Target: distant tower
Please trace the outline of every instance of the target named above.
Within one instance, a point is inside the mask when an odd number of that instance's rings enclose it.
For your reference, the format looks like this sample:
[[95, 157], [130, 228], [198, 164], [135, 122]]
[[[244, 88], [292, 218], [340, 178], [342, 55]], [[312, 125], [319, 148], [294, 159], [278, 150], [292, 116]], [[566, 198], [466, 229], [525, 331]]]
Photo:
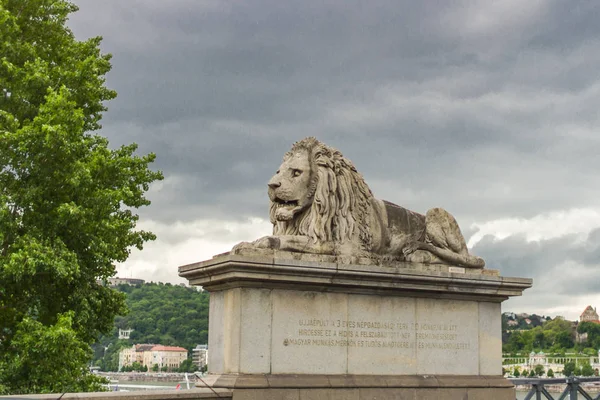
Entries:
[[591, 322], [600, 323], [600, 319], [596, 311], [597, 310], [590, 305], [581, 313], [580, 318], [580, 322]]

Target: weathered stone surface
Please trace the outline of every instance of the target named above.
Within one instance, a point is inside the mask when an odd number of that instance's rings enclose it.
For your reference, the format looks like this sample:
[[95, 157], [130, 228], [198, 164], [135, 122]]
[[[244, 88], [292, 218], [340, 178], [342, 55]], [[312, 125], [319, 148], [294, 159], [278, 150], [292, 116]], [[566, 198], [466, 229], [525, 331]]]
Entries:
[[258, 256], [236, 255], [227, 253], [206, 261], [179, 267], [179, 275], [189, 280], [190, 284], [202, 286], [210, 292], [236, 287], [278, 288], [296, 290], [307, 290], [332, 292], [376, 294], [409, 297], [427, 297], [459, 299], [473, 299], [484, 301], [499, 302], [521, 294], [524, 289], [531, 287], [532, 279], [503, 277], [493, 274], [464, 274], [450, 273], [447, 266], [412, 263], [399, 263], [395, 266], [381, 265], [338, 264], [333, 262], [286, 258], [290, 253], [266, 256]]
[[[395, 297], [271, 289], [234, 288], [222, 291], [224, 296], [215, 297], [215, 302], [224, 301], [225, 305], [216, 307], [235, 317], [211, 318], [211, 328], [221, 331], [223, 348], [217, 350], [224, 360], [209, 365], [210, 373], [337, 374], [405, 375], [452, 374], [476, 375], [481, 373], [480, 366], [484, 366], [486, 373], [498, 368], [492, 362], [499, 359], [501, 350], [494, 341], [479, 340], [490, 336], [489, 327], [484, 324], [480, 331], [479, 317], [490, 321], [494, 316], [480, 314], [487, 311], [497, 312], [496, 307], [489, 307], [484, 302], [456, 300]], [[221, 320], [222, 328], [213, 326]]]
[[271, 294], [270, 290], [264, 289], [248, 289], [242, 288], [241, 292], [243, 308], [244, 312], [240, 316], [241, 321], [240, 330], [243, 334], [240, 335], [240, 369], [252, 373], [259, 373], [269, 370], [271, 363], [271, 320], [272, 314], [271, 303]]
[[376, 388], [365, 388], [359, 390], [359, 400], [418, 400], [421, 398], [417, 397], [417, 390], [412, 388], [410, 389], [405, 389], [397, 390], [399, 389]]
[[203, 379], [215, 388], [243, 389], [260, 388], [293, 388], [298, 389], [321, 388], [427, 388], [435, 389], [440, 388], [481, 388], [514, 389], [512, 383], [500, 376], [469, 375], [465, 376], [455, 375], [353, 375], [349, 374], [341, 375], [306, 374], [234, 374], [216, 375], [212, 374]]
[[500, 304], [495, 303], [479, 302], [479, 349], [480, 355], [479, 360], [480, 364], [479, 369], [481, 375], [501, 375], [502, 371], [502, 353], [501, 319], [497, 316], [501, 314]]
[[415, 330], [416, 342], [417, 366], [416, 374], [433, 374], [446, 375], [450, 374], [471, 375], [479, 374], [479, 355], [478, 306], [480, 302], [418, 298], [416, 302], [416, 320], [420, 329]]
[[[344, 318], [348, 313], [347, 295], [338, 293], [303, 292], [286, 290], [273, 290], [271, 296], [273, 307], [272, 359], [270, 369], [272, 373], [324, 374], [345, 373], [347, 369], [348, 360], [346, 348], [316, 345], [302, 345], [297, 342], [318, 340], [325, 341], [333, 339], [331, 328], [328, 321], [333, 317]], [[326, 318], [328, 326], [315, 326], [306, 324], [316, 318]], [[300, 335], [298, 331], [307, 331], [306, 335]], [[321, 332], [318, 336], [311, 333]]]
[[299, 389], [300, 400], [359, 400], [359, 389]]
[[221, 371], [225, 371], [224, 364], [224, 350], [225, 346], [224, 339], [224, 332], [223, 330], [225, 326], [224, 319], [225, 319], [224, 308], [225, 304], [224, 299], [224, 292], [215, 292], [210, 294], [209, 313], [209, 331], [208, 340], [210, 344], [210, 350], [208, 353], [208, 365], [210, 365], [217, 370]]
[[386, 335], [385, 341], [402, 347], [391, 348], [387, 347], [379, 347], [376, 345], [383, 342], [379, 338], [359, 337], [355, 338], [359, 345], [348, 347], [348, 374], [360, 374], [367, 370], [374, 374], [415, 374], [417, 365], [416, 348], [414, 344], [413, 334], [411, 325], [416, 322], [416, 299], [412, 298], [373, 296], [348, 296], [348, 321], [368, 321], [393, 323], [395, 327], [378, 329], [377, 328], [357, 329], [348, 328], [348, 332], [356, 337], [356, 333], [375, 336], [380, 335]]
[[261, 250], [285, 250], [294, 252], [336, 256], [340, 263], [355, 262], [346, 260], [353, 258], [381, 258], [400, 261], [455, 265], [470, 268], [483, 268], [485, 263], [481, 258], [469, 254], [464, 238], [453, 216], [441, 208], [433, 208], [423, 215], [389, 202], [376, 199], [363, 179], [351, 162], [338, 151], [311, 137], [296, 143], [286, 155], [278, 171], [268, 183], [268, 193], [270, 200], [270, 219], [273, 224], [273, 234], [251, 243], [241, 243], [234, 248], [233, 253]]
[[298, 389], [241, 389], [239, 390], [235, 390], [233, 399], [236, 400], [300, 400], [300, 393]]
[[416, 400], [429, 399], [514, 400], [515, 396], [514, 386], [508, 381], [500, 376], [412, 375], [407, 376], [397, 375], [279, 375], [242, 375], [222, 376], [215, 381], [215, 387], [233, 389], [233, 400], [242, 399], [288, 398], [301, 400], [374, 399], [405, 399]]
[[468, 400], [491, 400], [489, 399], [498, 400], [514, 400], [516, 397], [514, 389], [505, 389], [495, 388], [491, 389], [475, 388], [471, 388], [467, 390]]

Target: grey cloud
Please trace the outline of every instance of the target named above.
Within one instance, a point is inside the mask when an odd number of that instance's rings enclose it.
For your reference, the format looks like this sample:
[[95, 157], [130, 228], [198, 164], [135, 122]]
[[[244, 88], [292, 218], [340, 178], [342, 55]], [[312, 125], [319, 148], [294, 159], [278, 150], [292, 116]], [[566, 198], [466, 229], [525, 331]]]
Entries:
[[586, 295], [600, 295], [597, 278], [597, 272], [600, 267], [600, 244], [598, 240], [599, 228], [589, 234], [587, 240], [583, 241], [575, 235], [570, 235], [548, 240], [527, 242], [523, 236], [511, 236], [502, 240], [498, 240], [491, 237], [485, 237], [473, 248], [473, 252], [487, 259], [487, 268], [498, 269], [503, 276], [513, 276], [533, 278], [534, 282], [533, 288], [524, 292], [523, 297], [512, 299], [503, 307], [507, 308], [526, 309], [533, 306], [538, 310], [548, 310], [554, 307], [576, 304], [578, 297]]

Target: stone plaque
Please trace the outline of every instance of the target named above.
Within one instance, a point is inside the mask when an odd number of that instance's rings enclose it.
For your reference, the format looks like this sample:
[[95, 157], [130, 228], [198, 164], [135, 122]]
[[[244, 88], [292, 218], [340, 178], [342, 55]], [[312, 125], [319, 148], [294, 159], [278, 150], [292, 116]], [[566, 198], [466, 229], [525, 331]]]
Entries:
[[479, 374], [479, 346], [478, 303], [471, 301], [426, 299], [289, 291], [284, 290], [273, 293], [273, 320], [271, 373], [380, 374]]

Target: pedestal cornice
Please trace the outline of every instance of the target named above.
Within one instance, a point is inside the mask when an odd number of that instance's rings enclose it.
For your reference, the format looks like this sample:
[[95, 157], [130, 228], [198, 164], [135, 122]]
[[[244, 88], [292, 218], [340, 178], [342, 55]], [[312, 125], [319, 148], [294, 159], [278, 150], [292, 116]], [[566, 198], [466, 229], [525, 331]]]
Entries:
[[394, 262], [387, 265], [368, 265], [369, 260], [358, 260], [361, 264], [353, 264], [333, 262], [335, 258], [324, 256], [312, 256], [310, 260], [304, 255], [282, 252], [274, 252], [269, 255], [234, 255], [227, 253], [216, 256], [210, 260], [179, 267], [179, 275], [189, 280], [189, 284], [202, 286], [206, 291], [216, 291], [233, 288], [244, 287], [298, 290], [308, 290], [320, 292], [339, 292], [361, 294], [374, 294], [413, 297], [426, 297], [501, 302], [513, 296], [519, 296], [526, 289], [532, 286], [532, 279], [524, 278], [502, 277], [494, 270], [482, 270], [462, 269], [446, 265]]

